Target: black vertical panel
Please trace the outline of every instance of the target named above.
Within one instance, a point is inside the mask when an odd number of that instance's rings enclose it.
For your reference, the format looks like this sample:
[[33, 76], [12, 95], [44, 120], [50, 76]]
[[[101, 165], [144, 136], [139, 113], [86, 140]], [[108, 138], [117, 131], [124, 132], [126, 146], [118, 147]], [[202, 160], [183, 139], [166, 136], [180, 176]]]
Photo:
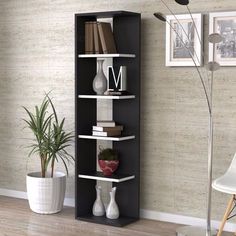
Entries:
[[121, 100], [114, 101], [113, 106], [113, 119], [117, 122], [124, 125], [124, 134], [134, 134], [136, 139], [122, 142], [114, 142], [113, 147], [118, 150], [120, 157], [120, 165], [117, 173], [126, 173], [135, 175], [135, 179], [133, 180], [117, 184], [115, 183], [112, 185], [117, 186], [117, 194], [116, 198], [122, 215], [130, 217], [139, 218], [139, 202], [140, 180], [140, 23], [141, 17], [139, 13], [135, 15], [121, 16], [114, 17], [113, 22], [113, 30], [116, 41], [118, 52], [125, 53], [135, 54], [136, 58], [114, 58], [113, 63], [114, 66], [119, 66], [123, 65], [127, 66], [127, 90], [131, 93], [135, 95], [135, 99]]
[[80, 94], [93, 94], [92, 87], [92, 83], [93, 79], [96, 74], [96, 59], [86, 59], [78, 58], [78, 55], [84, 53], [85, 38], [84, 30], [85, 32], [85, 21], [95, 20], [95, 18], [91, 16], [88, 17], [84, 16], [80, 17], [76, 15], [75, 20], [76, 21], [75, 26], [75, 75], [76, 75], [75, 82], [76, 86], [75, 99], [76, 139], [76, 161], [75, 165], [76, 193], [76, 217], [86, 214], [90, 211], [91, 213], [91, 207], [95, 199], [96, 195], [94, 186], [96, 182], [92, 180], [86, 180], [78, 178], [78, 174], [96, 170], [96, 140], [91, 140], [79, 139], [77, 138], [79, 134], [88, 134], [91, 130], [92, 125], [96, 122], [96, 100], [92, 99], [79, 99], [78, 96]]

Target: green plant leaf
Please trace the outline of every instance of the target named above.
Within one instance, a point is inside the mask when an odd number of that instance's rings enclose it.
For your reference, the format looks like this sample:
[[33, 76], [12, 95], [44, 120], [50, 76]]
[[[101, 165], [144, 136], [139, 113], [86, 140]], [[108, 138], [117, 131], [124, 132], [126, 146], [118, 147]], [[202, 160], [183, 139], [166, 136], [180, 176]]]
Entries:
[[[40, 158], [41, 164], [41, 170], [43, 177], [50, 164], [51, 166], [51, 170], [54, 171], [54, 163], [61, 160], [65, 168], [68, 176], [68, 170], [67, 163], [74, 161], [74, 157], [65, 150], [70, 147], [73, 140], [74, 136], [72, 132], [64, 132], [65, 117], [60, 122], [58, 119], [57, 113], [52, 101], [48, 94], [46, 94], [40, 106], [34, 106], [34, 112], [30, 112], [25, 106], [23, 108], [28, 116], [28, 119], [23, 119], [29, 129], [31, 130], [34, 135], [33, 143], [27, 147], [31, 149], [30, 150], [28, 156], [30, 157], [34, 154], [38, 154]], [[48, 112], [51, 106], [52, 112]], [[51, 172], [51, 177], [53, 174]]]

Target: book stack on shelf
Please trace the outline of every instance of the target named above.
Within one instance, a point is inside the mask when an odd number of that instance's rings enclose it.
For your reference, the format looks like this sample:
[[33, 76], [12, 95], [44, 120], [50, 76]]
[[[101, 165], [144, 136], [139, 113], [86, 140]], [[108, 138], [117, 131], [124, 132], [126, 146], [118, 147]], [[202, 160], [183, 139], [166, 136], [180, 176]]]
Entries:
[[114, 37], [112, 32], [111, 23], [92, 21], [87, 21], [89, 22], [85, 22], [85, 54], [108, 54], [117, 53]]
[[121, 136], [121, 132], [123, 131], [123, 126], [121, 125], [115, 125], [117, 124], [113, 121], [97, 121], [97, 125], [92, 127], [93, 128], [92, 135], [95, 136], [110, 137], [117, 136]]

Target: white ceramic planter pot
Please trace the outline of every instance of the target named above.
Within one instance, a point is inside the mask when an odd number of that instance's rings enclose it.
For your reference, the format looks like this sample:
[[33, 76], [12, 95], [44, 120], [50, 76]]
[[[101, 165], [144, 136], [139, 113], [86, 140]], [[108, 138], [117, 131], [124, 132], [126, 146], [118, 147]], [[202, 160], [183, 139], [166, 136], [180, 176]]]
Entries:
[[41, 173], [39, 172], [32, 172], [34, 173], [29, 173], [26, 178], [27, 186], [27, 191], [29, 203], [31, 210], [37, 213], [44, 214], [51, 214], [59, 212], [62, 210], [65, 195], [66, 183], [66, 175], [63, 173], [59, 172], [55, 172], [53, 178], [49, 177], [49, 175], [46, 176], [46, 178], [41, 178]]

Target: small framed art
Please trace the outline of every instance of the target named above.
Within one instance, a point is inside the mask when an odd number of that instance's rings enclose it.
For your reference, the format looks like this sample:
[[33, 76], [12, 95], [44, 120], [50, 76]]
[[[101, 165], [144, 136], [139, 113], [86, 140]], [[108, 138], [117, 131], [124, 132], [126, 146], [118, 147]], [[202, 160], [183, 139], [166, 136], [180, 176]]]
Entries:
[[232, 11], [228, 12], [218, 12], [210, 13], [209, 16], [209, 34], [214, 33], [218, 33], [223, 37], [223, 41], [215, 45], [215, 50], [213, 53], [213, 45], [209, 43], [209, 61], [213, 61], [213, 57], [215, 57], [214, 59], [222, 66], [236, 66], [236, 11]]
[[183, 14], [174, 16], [169, 14], [166, 18], [167, 22], [166, 23], [166, 66], [201, 66], [202, 64], [202, 14], [198, 13], [196, 14], [192, 14], [192, 18], [190, 14]]

